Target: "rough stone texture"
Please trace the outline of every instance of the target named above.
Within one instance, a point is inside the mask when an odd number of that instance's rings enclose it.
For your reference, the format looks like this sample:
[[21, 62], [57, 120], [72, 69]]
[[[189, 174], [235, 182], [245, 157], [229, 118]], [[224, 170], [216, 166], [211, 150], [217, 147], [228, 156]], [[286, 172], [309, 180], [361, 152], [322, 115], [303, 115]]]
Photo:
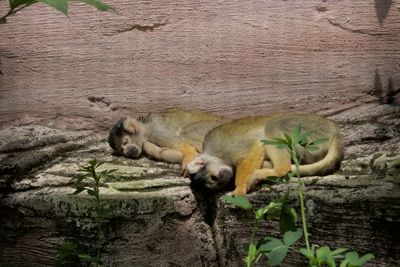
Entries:
[[[345, 245], [363, 252], [376, 252], [376, 261], [369, 266], [393, 266], [400, 261], [399, 140], [399, 107], [371, 103], [400, 103], [400, 0], [292, 1], [134, 1], [107, 1], [116, 7], [119, 14], [94, 12], [92, 8], [76, 4], [71, 5], [69, 19], [42, 4], [31, 6], [9, 19], [7, 24], [0, 26], [0, 187], [1, 191], [0, 230], [0, 266], [51, 266], [56, 248], [65, 240], [72, 240], [92, 251], [93, 225], [87, 210], [93, 204], [84, 194], [72, 197], [72, 179], [78, 167], [92, 158], [107, 161], [107, 166], [119, 168], [119, 180], [108, 180], [101, 192], [106, 202], [119, 207], [115, 216], [107, 226], [103, 260], [107, 266], [242, 266], [243, 246], [248, 240], [252, 218], [218, 200], [213, 207], [214, 199], [192, 194], [187, 181], [179, 176], [178, 166], [153, 162], [145, 158], [133, 161], [111, 156], [104, 139], [104, 131], [119, 117], [130, 113], [139, 115], [173, 106], [199, 109], [221, 115], [235, 117], [272, 112], [300, 110], [330, 115], [341, 124], [346, 137], [346, 157], [340, 172], [332, 176], [307, 178], [307, 203], [313, 241], [336, 246]], [[258, 205], [268, 202], [270, 195], [265, 189], [250, 195], [251, 200]], [[290, 256], [286, 266], [298, 266], [302, 259]], [[274, 226], [266, 224], [259, 237], [275, 231]], [[0, 1], [0, 12], [4, 11], [8, 1]]]
[[[82, 126], [93, 128], [108, 127], [115, 118], [130, 113], [139, 115], [173, 106], [192, 108], [234, 117], [280, 111], [299, 110], [330, 114], [371, 101], [400, 103], [400, 0], [340, 0], [280, 1], [270, 0], [249, 2], [240, 0], [218, 1], [115, 1], [111, 1], [120, 14], [94, 12], [92, 8], [77, 4], [71, 5], [69, 18], [42, 4], [34, 5], [9, 18], [8, 23], [0, 26], [0, 59], [1, 63], [0, 88], [0, 124], [16, 120], [37, 122], [58, 118], [57, 124], [82, 130]], [[0, 1], [0, 10], [4, 11], [8, 1]], [[73, 119], [77, 114], [83, 117], [78, 121]]]
[[[115, 178], [106, 180], [100, 192], [105, 204], [116, 207], [116, 211], [104, 228], [103, 253], [104, 266], [243, 266], [243, 246], [249, 241], [253, 216], [233, 207], [214, 197], [205, 197], [191, 191], [188, 180], [179, 176], [179, 166], [152, 161], [147, 158], [131, 160], [113, 156], [106, 143], [105, 133], [93, 135], [90, 131], [63, 131], [53, 128], [35, 125], [25, 126], [13, 125], [0, 129], [0, 187], [1, 191], [0, 218], [0, 266], [52, 266], [56, 250], [66, 239], [78, 243], [85, 251], [93, 251], [94, 225], [88, 210], [94, 203], [85, 193], [70, 195], [73, 191], [73, 177], [77, 175], [77, 168], [94, 157], [107, 163], [100, 168], [118, 168]], [[385, 105], [368, 104], [336, 115], [332, 118], [339, 122], [345, 137], [345, 159], [339, 172], [325, 177], [306, 177], [306, 204], [312, 242], [333, 247], [346, 246], [362, 253], [373, 252], [377, 258], [369, 266], [396, 266], [400, 258], [400, 107]], [[266, 204], [272, 195], [266, 188], [249, 194], [250, 201], [257, 207]], [[277, 234], [277, 224], [265, 222], [257, 235], [258, 238]], [[301, 266], [303, 259], [292, 253], [285, 262], [284, 266]], [[293, 204], [298, 206], [293, 194]], [[282, 185], [279, 190], [287, 189]], [[289, 187], [296, 187], [294, 182]]]

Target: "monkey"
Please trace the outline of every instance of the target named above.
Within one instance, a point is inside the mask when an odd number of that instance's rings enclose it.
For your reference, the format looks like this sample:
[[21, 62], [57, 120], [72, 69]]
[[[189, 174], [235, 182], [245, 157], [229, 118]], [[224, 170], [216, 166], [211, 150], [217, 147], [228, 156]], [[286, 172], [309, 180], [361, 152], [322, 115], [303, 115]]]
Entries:
[[291, 171], [295, 174], [295, 167], [292, 163], [290, 153], [284, 149], [279, 149], [273, 145], [264, 145], [260, 140], [281, 137], [300, 124], [302, 131], [312, 131], [309, 140], [315, 140], [323, 137], [329, 139], [324, 143], [320, 144], [317, 151], [308, 151], [298, 144], [295, 149], [302, 160], [299, 170], [300, 175], [324, 175], [332, 173], [338, 169], [343, 158], [343, 140], [339, 128], [334, 122], [320, 116], [312, 114], [295, 114], [285, 113], [267, 116], [249, 117], [235, 120], [220, 125], [209, 132], [205, 137], [203, 144], [203, 152], [199, 154], [188, 163], [188, 169], [192, 182], [211, 190], [219, 190], [234, 179], [235, 185], [232, 195], [245, 195], [251, 189], [254, 184], [261, 182], [272, 176], [279, 177], [285, 176]]
[[108, 143], [118, 154], [128, 158], [138, 158], [143, 152], [154, 159], [172, 163], [182, 163], [182, 174], [187, 177], [186, 164], [196, 155], [201, 151], [204, 138], [207, 133], [212, 129], [223, 123], [228, 122], [230, 119], [219, 116], [215, 116], [197, 111], [190, 112], [176, 108], [171, 108], [159, 113], [151, 113], [146, 116], [135, 119], [131, 117], [122, 118], [111, 128], [108, 138]]

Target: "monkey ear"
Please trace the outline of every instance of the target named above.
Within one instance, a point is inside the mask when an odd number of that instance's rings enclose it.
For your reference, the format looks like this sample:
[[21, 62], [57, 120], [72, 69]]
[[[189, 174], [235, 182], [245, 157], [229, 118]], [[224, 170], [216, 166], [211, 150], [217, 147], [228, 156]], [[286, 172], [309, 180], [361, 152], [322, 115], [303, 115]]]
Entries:
[[202, 157], [197, 156], [188, 163], [187, 168], [187, 169], [191, 175], [192, 174], [197, 173], [201, 168], [205, 166], [206, 162]]
[[140, 131], [140, 126], [139, 122], [135, 119], [130, 117], [128, 117], [124, 120], [123, 125], [123, 127], [125, 131], [131, 134], [138, 135]]

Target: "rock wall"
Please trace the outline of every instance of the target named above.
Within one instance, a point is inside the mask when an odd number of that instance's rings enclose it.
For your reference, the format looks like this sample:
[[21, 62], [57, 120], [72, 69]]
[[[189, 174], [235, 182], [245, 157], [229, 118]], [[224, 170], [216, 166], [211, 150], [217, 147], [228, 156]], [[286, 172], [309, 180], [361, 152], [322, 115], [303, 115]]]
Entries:
[[[88, 210], [95, 204], [86, 194], [72, 195], [74, 178], [80, 166], [93, 158], [107, 162], [102, 168], [117, 169], [115, 177], [104, 182], [100, 193], [105, 204], [117, 207], [112, 217], [104, 226], [102, 259], [105, 266], [243, 266], [244, 246], [249, 240], [252, 229], [253, 215], [234, 208], [223, 201], [217, 196], [204, 196], [191, 190], [187, 179], [179, 176], [179, 166], [153, 161], [147, 158], [132, 160], [113, 156], [104, 135], [94, 135], [89, 131], [65, 131], [43, 126], [31, 125], [27, 126], [11, 126], [0, 130], [0, 241], [0, 266], [53, 266], [56, 250], [66, 240], [76, 242], [83, 251], [94, 252], [94, 238], [95, 226]], [[364, 254], [370, 252], [375, 254], [375, 260], [365, 266], [394, 267], [400, 260], [400, 107], [385, 105], [368, 104], [331, 117], [340, 123], [345, 139], [345, 158], [341, 168], [336, 174], [324, 177], [305, 177], [306, 189], [306, 206], [312, 242], [333, 247], [348, 247]], [[257, 207], [267, 204], [272, 194], [266, 188], [249, 194], [250, 201]], [[256, 238], [277, 234], [277, 224], [264, 222]], [[290, 253], [283, 266], [302, 266], [303, 258]], [[295, 196], [291, 196], [296, 207]], [[278, 190], [286, 190], [282, 185]]]
[[[400, 0], [292, 1], [123, 1], [106, 1], [116, 7], [118, 14], [96, 12], [79, 4], [72, 4], [68, 18], [42, 4], [30, 6], [9, 19], [0, 29], [0, 266], [53, 266], [55, 250], [66, 240], [72, 240], [88, 251], [93, 251], [94, 225], [87, 211], [94, 203], [84, 194], [73, 196], [73, 177], [80, 165], [93, 158], [107, 161], [105, 167], [118, 168], [118, 179], [107, 181], [101, 192], [106, 202], [118, 207], [111, 221], [105, 225], [103, 260], [106, 266], [242, 266], [243, 246], [248, 240], [252, 218], [248, 215], [235, 209], [215, 197], [205, 197], [190, 190], [188, 181], [180, 177], [176, 166], [159, 163], [145, 158], [135, 161], [113, 157], [105, 141], [105, 132], [118, 117], [128, 114], [142, 114], [174, 106], [236, 117], [272, 112], [300, 110], [330, 115], [340, 123], [346, 138], [346, 157], [340, 172], [332, 176], [305, 178], [308, 216], [312, 238], [317, 238], [319, 243], [334, 246], [348, 246], [363, 253], [374, 252], [377, 258], [369, 266], [395, 266], [400, 260], [399, 142], [400, 116], [399, 107], [387, 105], [400, 103]], [[248, 195], [255, 205], [263, 205], [271, 196], [265, 189]], [[275, 225], [265, 224], [257, 237], [276, 232]], [[303, 260], [291, 254], [284, 266], [299, 266]], [[0, 12], [6, 10], [7, 1], [0, 1]]]
[[[143, 114], [173, 106], [196, 109], [234, 117], [280, 111], [299, 110], [329, 114], [371, 101], [399, 102], [400, 76], [400, 4], [399, 0], [293, 1], [166, 1], [106, 1], [116, 7], [118, 14], [96, 12], [91, 8], [77, 4], [71, 5], [69, 18], [41, 4], [31, 6], [9, 19], [7, 24], [0, 26], [0, 94], [0, 124], [16, 120], [38, 123], [42, 119], [57, 121], [66, 128], [107, 127], [119, 116], [129, 114]], [[7, 1], [1, 1], [0, 10], [4, 11]], [[70, 118], [80, 116], [79, 122]]]

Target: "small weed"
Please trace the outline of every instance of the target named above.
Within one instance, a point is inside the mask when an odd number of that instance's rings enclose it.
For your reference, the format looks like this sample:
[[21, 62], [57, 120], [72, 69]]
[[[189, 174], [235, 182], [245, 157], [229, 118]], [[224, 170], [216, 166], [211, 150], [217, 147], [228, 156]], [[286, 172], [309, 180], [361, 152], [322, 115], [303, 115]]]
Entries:
[[[94, 258], [85, 253], [79, 252], [77, 245], [71, 242], [66, 242], [60, 247], [56, 257], [56, 264], [60, 263], [56, 266], [68, 266], [63, 263], [66, 262], [70, 262], [71, 261], [75, 263], [80, 262], [94, 262], [95, 266], [99, 266], [101, 262], [102, 239], [104, 238], [104, 234], [102, 228], [104, 224], [109, 221], [115, 211], [116, 207], [112, 205], [106, 208], [101, 202], [100, 187], [103, 181], [107, 177], [112, 177], [112, 174], [117, 170], [113, 169], [108, 169], [101, 171], [96, 170], [105, 162], [97, 162], [96, 160], [92, 160], [86, 165], [77, 170], [83, 174], [76, 176], [76, 189], [73, 193], [73, 196], [85, 191], [90, 196], [94, 198], [95, 202], [95, 206], [89, 210], [96, 226], [96, 254]], [[87, 186], [83, 181], [89, 179], [91, 183]]]

